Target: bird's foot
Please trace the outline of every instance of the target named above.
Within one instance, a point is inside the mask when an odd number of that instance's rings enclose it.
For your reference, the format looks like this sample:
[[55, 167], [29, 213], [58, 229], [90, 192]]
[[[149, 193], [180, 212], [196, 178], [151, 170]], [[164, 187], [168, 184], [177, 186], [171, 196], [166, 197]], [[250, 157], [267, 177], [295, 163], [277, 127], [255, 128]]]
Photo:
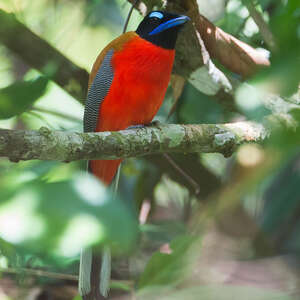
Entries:
[[138, 129], [143, 128], [146, 126], [142, 124], [137, 124], [139, 125], [133, 125], [126, 128], [127, 129]]
[[159, 120], [155, 120], [150, 123], [145, 126], [153, 127], [156, 127], [162, 124]]
[[138, 129], [148, 127], [156, 127], [162, 124], [161, 123], [161, 122], [157, 120], [155, 120], [147, 124], [139, 124], [130, 126], [125, 129]]

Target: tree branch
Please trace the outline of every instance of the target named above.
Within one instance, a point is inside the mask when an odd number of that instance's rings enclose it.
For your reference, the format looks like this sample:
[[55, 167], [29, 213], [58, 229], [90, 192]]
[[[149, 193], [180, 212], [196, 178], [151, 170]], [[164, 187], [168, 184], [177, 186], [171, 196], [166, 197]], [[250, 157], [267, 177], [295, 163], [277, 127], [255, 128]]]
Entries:
[[87, 91], [88, 76], [88, 72], [74, 64], [60, 52], [43, 39], [34, 33], [23, 24], [17, 20], [13, 14], [10, 14], [0, 9], [0, 42], [2, 43], [22, 59], [30, 66], [38, 70], [50, 78], [83, 104], [85, 100]]
[[39, 159], [40, 160], [55, 160], [67, 162], [78, 160], [103, 159], [112, 159], [134, 157], [146, 155], [169, 152], [185, 153], [204, 152], [217, 152], [221, 153], [225, 156], [230, 156], [239, 144], [253, 142], [262, 142], [268, 135], [268, 130], [259, 124], [250, 122], [236, 122], [238, 123], [227, 124], [177, 125], [163, 125], [156, 127], [147, 127], [139, 129], [132, 129], [115, 132], [85, 133], [56, 131], [52, 131], [47, 128], [43, 127], [38, 131], [8, 130], [0, 130], [0, 156], [8, 157], [12, 161]]

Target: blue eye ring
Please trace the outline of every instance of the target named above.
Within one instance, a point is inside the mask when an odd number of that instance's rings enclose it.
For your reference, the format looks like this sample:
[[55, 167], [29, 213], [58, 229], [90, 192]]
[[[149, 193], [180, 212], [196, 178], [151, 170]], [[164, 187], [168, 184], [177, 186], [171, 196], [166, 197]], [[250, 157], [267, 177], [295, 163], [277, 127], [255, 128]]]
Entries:
[[151, 14], [150, 12], [149, 18], [154, 18], [155, 17], [159, 19], [163, 19], [164, 15], [162, 13], [158, 12], [152, 12]]

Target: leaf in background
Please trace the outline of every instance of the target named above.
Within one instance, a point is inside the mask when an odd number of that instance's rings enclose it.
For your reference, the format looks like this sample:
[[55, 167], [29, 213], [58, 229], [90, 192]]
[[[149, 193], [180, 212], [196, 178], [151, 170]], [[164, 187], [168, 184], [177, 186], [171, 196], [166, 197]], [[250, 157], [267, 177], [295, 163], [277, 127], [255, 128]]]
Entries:
[[94, 26], [105, 25], [109, 27], [114, 29], [119, 30], [119, 28], [123, 26], [124, 22], [122, 15], [122, 10], [121, 12], [120, 6], [115, 0], [105, 1], [100, 1], [86, 0], [87, 4], [85, 7], [86, 18], [85, 21], [88, 25], [94, 27]]
[[178, 103], [179, 123], [185, 123], [189, 124], [198, 123], [217, 123], [221, 121], [225, 113], [224, 108], [216, 102], [212, 101], [213, 97], [203, 94], [189, 83], [188, 82], [185, 86], [182, 96]]
[[[283, 161], [286, 161], [299, 152], [300, 141], [299, 138], [300, 129], [298, 124], [300, 124], [300, 115], [299, 108], [295, 108], [290, 110], [290, 114], [293, 118], [291, 124], [288, 123], [289, 127], [281, 126], [273, 126], [273, 130], [272, 134], [269, 139], [267, 145], [270, 147], [271, 151], [276, 151], [281, 154]], [[286, 124], [283, 122], [284, 126]]]
[[235, 95], [235, 100], [237, 107], [249, 120], [262, 121], [265, 116], [270, 114], [272, 112], [266, 108], [264, 103], [264, 99], [267, 96], [259, 89], [257, 89], [245, 83], [239, 86]]
[[154, 253], [147, 265], [143, 273], [140, 278], [138, 286], [141, 289], [153, 285], [164, 285], [177, 283], [179, 279], [183, 279], [184, 272], [186, 271], [186, 267], [189, 256], [188, 251], [190, 248], [191, 244], [195, 241], [195, 237], [185, 235], [177, 238], [170, 243], [171, 254], [167, 254], [158, 252]]
[[44, 77], [39, 77], [30, 81], [18, 81], [7, 87], [0, 89], [0, 119], [7, 119], [24, 112], [37, 100], [45, 93], [47, 86], [49, 80]]
[[120, 199], [113, 199], [109, 191], [89, 174], [80, 173], [69, 180], [51, 183], [46, 183], [40, 180], [34, 180], [20, 187], [11, 200], [3, 199], [0, 194], [0, 234], [2, 238], [34, 253], [72, 257], [77, 255], [82, 247], [105, 242], [111, 244], [119, 252], [128, 250], [137, 237], [137, 223], [132, 213]]
[[272, 54], [271, 61], [271, 67], [260, 74], [259, 79], [263, 88], [274, 93], [277, 93], [281, 95], [290, 95], [297, 91], [300, 80], [300, 61], [299, 57], [300, 49], [300, 19], [299, 0], [289, 0], [291, 1], [280, 2], [274, 16], [270, 21], [270, 26], [277, 43], [280, 50]]
[[[276, 173], [272, 172], [270, 182], [267, 186], [265, 183], [265, 189], [263, 197], [264, 201], [263, 208], [260, 218], [260, 223], [264, 233], [268, 234], [268, 235], [277, 246], [280, 251], [291, 252], [299, 254], [300, 248], [300, 238], [299, 240], [300, 224], [299, 220], [300, 212], [299, 194], [300, 172], [300, 155], [298, 154], [291, 156], [287, 151], [283, 151], [283, 157], [280, 171]], [[298, 153], [300, 148], [296, 148]]]
[[[17, 164], [12, 164], [7, 162], [0, 167], [0, 187], [1, 193], [0, 197], [1, 205], [6, 201], [9, 202], [18, 192], [23, 186], [39, 178], [40, 180], [49, 179], [49, 172], [55, 169], [57, 170], [61, 163], [52, 161], [27, 161], [25, 162], [21, 162]], [[73, 165], [71, 164], [66, 164], [68, 167]]]

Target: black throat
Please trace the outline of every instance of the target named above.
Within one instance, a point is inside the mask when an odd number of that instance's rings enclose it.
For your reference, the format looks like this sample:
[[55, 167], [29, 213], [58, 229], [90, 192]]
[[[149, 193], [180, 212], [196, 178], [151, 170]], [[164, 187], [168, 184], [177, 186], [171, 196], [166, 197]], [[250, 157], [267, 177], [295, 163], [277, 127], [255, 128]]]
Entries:
[[153, 35], [149, 35], [148, 32], [146, 32], [145, 28], [139, 27], [136, 31], [137, 34], [142, 38], [162, 48], [171, 50], [175, 49], [175, 46], [177, 38], [178, 33], [181, 26], [177, 26], [179, 27], [169, 29], [162, 32], [158, 34]]

